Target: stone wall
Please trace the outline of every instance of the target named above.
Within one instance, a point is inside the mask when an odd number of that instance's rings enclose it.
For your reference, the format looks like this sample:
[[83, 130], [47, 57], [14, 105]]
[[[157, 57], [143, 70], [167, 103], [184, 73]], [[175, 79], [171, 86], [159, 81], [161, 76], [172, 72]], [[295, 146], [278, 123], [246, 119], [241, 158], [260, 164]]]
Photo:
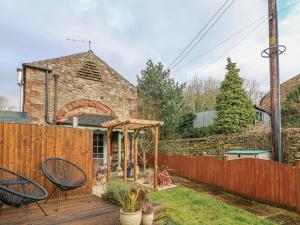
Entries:
[[[99, 58], [91, 51], [63, 57], [35, 62], [29, 64], [50, 69], [53, 71], [48, 76], [48, 95], [49, 121], [54, 122], [58, 116], [65, 116], [76, 115], [81, 113], [85, 113], [109, 115], [120, 117], [137, 117], [137, 92], [135, 87], [103, 61]], [[45, 97], [45, 73], [36, 69], [26, 68], [25, 77], [24, 110], [29, 113], [29, 115], [33, 123], [44, 123]], [[55, 97], [55, 88], [54, 75], [59, 75], [57, 90], [57, 111], [54, 113]]]
[[[201, 155], [213, 155], [219, 157], [223, 157], [225, 150], [244, 149], [271, 149], [271, 136], [269, 132], [265, 131], [262, 131], [258, 133], [254, 132], [237, 134], [225, 135], [214, 135], [209, 137], [203, 138], [191, 139], [169, 140], [164, 140], [160, 141], [159, 146], [159, 151], [163, 153], [172, 154], [179, 154], [196, 156]], [[300, 129], [293, 128], [283, 130], [282, 136], [283, 154], [283, 161], [289, 163], [294, 163], [294, 159], [300, 157]]]

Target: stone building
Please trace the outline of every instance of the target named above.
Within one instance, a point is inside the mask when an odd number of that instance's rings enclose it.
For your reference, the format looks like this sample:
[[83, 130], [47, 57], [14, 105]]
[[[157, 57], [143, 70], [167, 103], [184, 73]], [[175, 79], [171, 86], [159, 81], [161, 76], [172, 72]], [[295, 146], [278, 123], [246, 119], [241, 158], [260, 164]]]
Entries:
[[[284, 82], [280, 85], [280, 95], [281, 103], [283, 103], [285, 101], [286, 97], [290, 91], [297, 87], [296, 86], [300, 85], [300, 74]], [[260, 102], [260, 106], [266, 110], [268, 112], [270, 112], [270, 92], [269, 92], [262, 98]]]
[[[28, 113], [31, 123], [38, 124], [52, 124], [68, 126], [73, 126], [74, 121], [80, 127], [94, 129], [93, 146], [93, 157], [106, 160], [106, 130], [100, 127], [100, 123], [118, 117], [124, 117], [137, 118], [137, 92], [135, 86], [128, 81], [91, 51], [80, 53], [62, 57], [22, 64], [23, 102], [23, 111]], [[114, 151], [116, 153], [113, 159], [117, 161], [120, 167], [121, 157], [121, 131], [115, 130], [113, 135]]]

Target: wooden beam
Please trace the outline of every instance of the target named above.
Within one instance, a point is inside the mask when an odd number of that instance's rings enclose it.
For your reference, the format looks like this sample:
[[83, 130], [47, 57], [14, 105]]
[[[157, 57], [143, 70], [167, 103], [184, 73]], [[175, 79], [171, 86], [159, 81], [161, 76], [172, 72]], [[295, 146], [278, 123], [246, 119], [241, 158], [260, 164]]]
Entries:
[[127, 126], [123, 126], [124, 146], [124, 150], [123, 155], [124, 153], [123, 160], [123, 181], [126, 182], [127, 182], [127, 160], [128, 144], [128, 130]]
[[137, 138], [139, 134], [140, 130], [141, 129], [138, 129], [134, 131], [132, 138], [132, 147], [134, 155], [134, 182], [136, 182], [137, 178]]
[[158, 154], [158, 141], [159, 127], [156, 127], [153, 129], [154, 133], [154, 163], [153, 161], [154, 165], [153, 164], [154, 171], [154, 188], [156, 191], [157, 187], [157, 170]]
[[111, 142], [112, 128], [108, 128], [107, 135], [107, 181], [110, 181], [111, 179], [111, 173], [110, 169], [111, 167], [110, 163], [111, 147]]

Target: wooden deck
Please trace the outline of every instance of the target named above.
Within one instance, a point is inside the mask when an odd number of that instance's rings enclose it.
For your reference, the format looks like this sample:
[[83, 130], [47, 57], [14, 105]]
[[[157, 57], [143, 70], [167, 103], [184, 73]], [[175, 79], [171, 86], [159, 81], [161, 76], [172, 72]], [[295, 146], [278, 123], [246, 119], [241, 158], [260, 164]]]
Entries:
[[[59, 203], [59, 207], [58, 211], [55, 211], [56, 207], [56, 201], [49, 201], [45, 204], [46, 203], [41, 203], [41, 205], [44, 209], [49, 216], [44, 216], [43, 212], [38, 208], [36, 204], [31, 204], [29, 207], [29, 211], [32, 221], [33, 225], [119, 225], [119, 218], [118, 209], [114, 206], [104, 201], [100, 198], [93, 195], [76, 197], [65, 200], [61, 200]], [[4, 208], [0, 217], [0, 225], [14, 225], [29, 224], [25, 214], [22, 209], [8, 208]]]

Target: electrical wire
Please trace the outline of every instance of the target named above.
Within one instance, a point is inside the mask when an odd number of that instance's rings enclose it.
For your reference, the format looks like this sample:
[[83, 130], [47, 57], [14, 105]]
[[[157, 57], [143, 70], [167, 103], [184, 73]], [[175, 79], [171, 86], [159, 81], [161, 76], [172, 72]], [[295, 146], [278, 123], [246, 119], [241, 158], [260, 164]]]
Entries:
[[210, 19], [201, 29], [187, 45], [179, 54], [169, 65], [168, 68], [170, 68], [177, 60], [190, 46], [204, 30], [209, 24], [217, 15], [229, 1], [230, 0], [226, 0], [221, 6]]
[[[266, 19], [268, 19], [268, 14], [265, 15], [260, 17], [255, 20], [227, 38], [217, 44], [191, 60], [186, 64], [175, 71], [172, 73], [176, 73], [192, 63], [215, 49], [233, 38], [249, 28], [250, 27], [259, 22], [259, 23], [255, 28], [251, 30], [242, 38], [234, 45], [231, 47], [229, 51], [230, 51], [237, 45], [241, 42], [247, 37], [262, 24], [265, 20]], [[285, 7], [278, 10], [278, 14], [296, 5], [296, 4], [300, 3], [300, 0], [298, 0], [293, 3]], [[222, 57], [229, 52], [227, 50], [222, 56], [218, 58], [218, 59]], [[264, 20], [260, 22], [259, 21], [263, 19], [265, 19]]]
[[169, 69], [171, 70], [175, 68], [178, 64], [182, 62], [185, 57], [193, 50], [196, 46], [207, 34], [215, 25], [221, 18], [225, 13], [232, 5], [235, 1], [236, 0], [233, 0], [217, 18], [214, 22], [208, 29], [195, 44], [191, 47], [189, 51], [188, 50], [175, 65], [171, 68]]

